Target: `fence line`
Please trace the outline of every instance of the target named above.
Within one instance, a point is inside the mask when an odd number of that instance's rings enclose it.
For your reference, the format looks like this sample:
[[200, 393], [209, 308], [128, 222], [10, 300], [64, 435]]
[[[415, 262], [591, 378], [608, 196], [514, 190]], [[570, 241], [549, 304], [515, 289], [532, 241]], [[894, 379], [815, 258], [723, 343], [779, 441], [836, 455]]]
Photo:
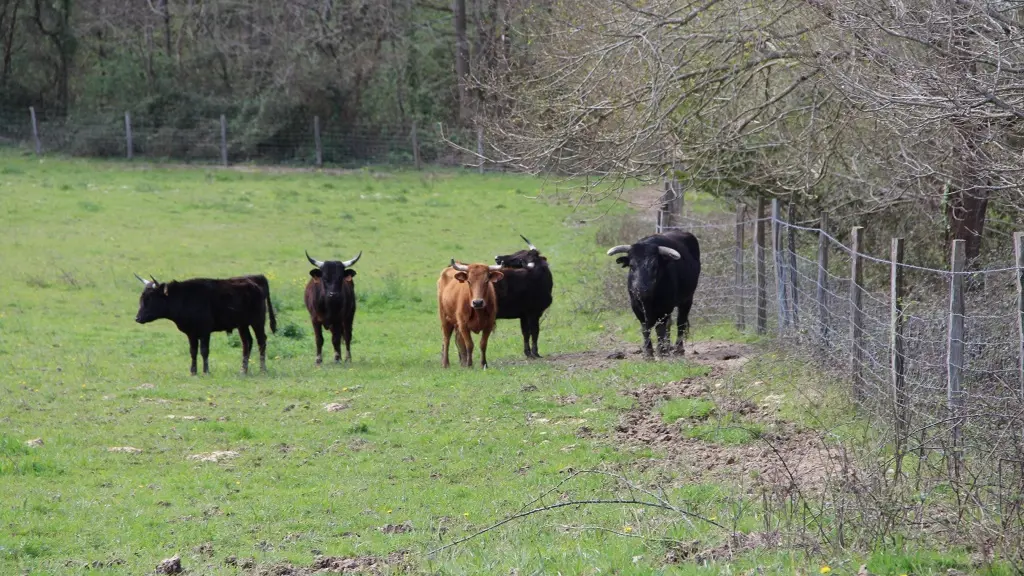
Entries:
[[[902, 460], [912, 452], [929, 466], [934, 456], [947, 467], [952, 479], [959, 479], [969, 469], [980, 502], [1010, 489], [1008, 482], [1024, 482], [1022, 475], [1006, 478], [1006, 470], [996, 471], [1001, 462], [1024, 462], [1024, 232], [1014, 235], [1015, 262], [979, 269], [964, 267], [963, 241], [953, 241], [949, 270], [916, 265], [904, 261], [902, 239], [893, 239], [888, 257], [865, 254], [862, 241], [871, 234], [870, 226], [853, 228], [849, 245], [839, 241], [824, 214], [818, 226], [792, 224], [795, 210], [782, 211], [776, 201], [765, 218], [744, 218], [747, 208], [738, 208], [728, 221], [715, 222], [679, 215], [677, 226], [663, 228], [692, 231], [700, 240], [702, 272], [690, 322], [733, 325], [743, 331], [752, 330], [744, 302], [754, 298], [766, 308], [763, 325], [754, 329], [786, 344], [787, 350], [802, 352], [847, 384], [861, 414], [872, 422], [879, 443], [894, 460], [898, 478], [909, 473]], [[745, 232], [747, 226], [772, 229], [772, 257], [757, 262], [755, 238]]]
[[306, 166], [391, 164], [421, 167], [425, 164], [473, 168], [481, 172], [505, 169], [486, 160], [485, 132], [481, 128], [452, 129], [433, 122], [418, 122], [414, 119], [387, 125], [375, 125], [311, 115], [305, 128], [291, 125], [285, 130], [254, 133], [244, 120], [230, 118], [224, 114], [197, 113], [174, 119], [157, 118], [138, 111], [120, 110], [94, 111], [85, 116], [47, 117], [32, 107], [26, 109], [0, 109], [0, 142], [28, 145], [38, 155], [53, 151], [78, 156], [135, 159], [165, 159], [226, 165], [242, 162], [260, 162]]

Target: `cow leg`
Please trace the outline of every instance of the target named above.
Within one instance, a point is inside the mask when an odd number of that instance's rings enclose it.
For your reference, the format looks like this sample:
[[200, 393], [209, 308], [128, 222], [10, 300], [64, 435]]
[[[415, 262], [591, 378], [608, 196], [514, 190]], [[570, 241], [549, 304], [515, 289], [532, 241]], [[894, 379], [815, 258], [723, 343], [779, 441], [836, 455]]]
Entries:
[[459, 356], [460, 366], [466, 366], [466, 346], [460, 332], [456, 331], [455, 334], [456, 343]]
[[678, 307], [677, 324], [677, 340], [675, 348], [675, 353], [681, 355], [685, 354], [685, 340], [689, 334], [689, 321], [688, 317], [693, 304], [692, 297], [683, 301]]
[[531, 319], [527, 316], [520, 317], [520, 323], [524, 346], [524, 354], [528, 359], [533, 357], [530, 347], [531, 323]]
[[532, 354], [534, 358], [538, 359], [542, 358], [538, 350], [538, 344], [540, 325], [540, 316], [534, 316], [532, 319], [531, 333], [532, 337]]
[[208, 359], [209, 351], [210, 334], [208, 333], [200, 336], [200, 352], [202, 356], [203, 364], [203, 373], [208, 375], [209, 371]]
[[657, 334], [658, 344], [658, 352], [659, 356], [665, 356], [668, 354], [670, 345], [669, 321], [670, 317], [666, 317], [659, 320], [655, 325], [655, 330]]
[[[442, 330], [443, 334], [442, 347], [442, 368], [449, 368], [449, 349], [450, 341], [454, 326], [446, 322], [442, 321]], [[460, 349], [460, 362], [461, 360], [461, 347]], [[458, 344], [458, 336], [457, 338], [457, 346]]]
[[457, 328], [462, 339], [466, 351], [465, 354], [466, 360], [464, 366], [472, 368], [473, 363], [472, 361], [473, 345], [472, 337], [469, 329], [464, 326], [458, 326]]
[[345, 349], [345, 356], [344, 361], [347, 363], [351, 363], [351, 356], [350, 347], [352, 335], [352, 324], [350, 319], [343, 327], [343, 334]]
[[191, 361], [190, 374], [195, 376], [197, 373], [197, 357], [199, 342], [198, 336], [188, 335]]
[[248, 368], [249, 360], [252, 348], [253, 339], [248, 326], [240, 326], [238, 330], [242, 345], [242, 361], [241, 374], [248, 374]]
[[487, 369], [486, 349], [491, 329], [485, 328], [482, 332], [480, 341], [481, 361], [481, 365], [482, 369]]
[[264, 325], [261, 323], [253, 326], [253, 328], [260, 355], [260, 372], [266, 372], [266, 344], [267, 340]]
[[654, 357], [653, 348], [650, 336], [651, 328], [646, 322], [641, 324], [641, 328], [643, 340], [642, 350], [645, 357], [649, 359]]
[[316, 365], [320, 365], [322, 362], [322, 349], [324, 341], [322, 324], [315, 322], [313, 324], [315, 337], [316, 353]]
[[341, 326], [336, 325], [331, 328], [332, 344], [335, 351], [335, 363], [340, 363], [341, 359], [341, 353], [340, 349], [343, 332]]

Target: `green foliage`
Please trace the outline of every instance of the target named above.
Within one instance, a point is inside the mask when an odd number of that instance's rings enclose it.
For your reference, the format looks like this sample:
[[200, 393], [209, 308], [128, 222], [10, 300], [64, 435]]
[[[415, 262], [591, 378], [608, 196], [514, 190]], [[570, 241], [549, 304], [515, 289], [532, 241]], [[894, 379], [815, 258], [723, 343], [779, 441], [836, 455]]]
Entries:
[[682, 419], [693, 419], [702, 420], [707, 418], [715, 412], [715, 405], [712, 401], [705, 399], [681, 398], [677, 398], [668, 401], [660, 405], [659, 409], [665, 422], [670, 424]]

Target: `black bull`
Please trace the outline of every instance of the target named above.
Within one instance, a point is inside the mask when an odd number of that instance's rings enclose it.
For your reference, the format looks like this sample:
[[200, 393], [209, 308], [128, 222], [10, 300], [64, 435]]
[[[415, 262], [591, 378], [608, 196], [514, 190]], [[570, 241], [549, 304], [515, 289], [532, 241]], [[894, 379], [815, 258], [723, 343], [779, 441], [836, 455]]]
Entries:
[[657, 333], [660, 354], [668, 354], [670, 346], [670, 331], [668, 323], [674, 309], [678, 307], [676, 354], [684, 354], [684, 340], [689, 328], [689, 316], [701, 269], [699, 244], [697, 238], [687, 232], [673, 231], [644, 237], [632, 245], [619, 245], [608, 250], [607, 255], [624, 254], [615, 261], [629, 269], [627, 287], [632, 309], [641, 324], [644, 354], [650, 357], [654, 354], [649, 332], [653, 326]]
[[498, 303], [497, 318], [508, 319], [519, 318], [524, 344], [524, 355], [529, 358], [541, 358], [538, 349], [538, 342], [541, 317], [552, 302], [553, 278], [546, 258], [541, 256], [537, 248], [525, 238], [521, 236], [528, 246], [528, 250], [521, 250], [512, 254], [495, 256], [496, 263], [502, 266], [503, 280], [495, 284]]
[[259, 349], [261, 372], [266, 370], [266, 337], [264, 323], [268, 311], [271, 331], [276, 333], [276, 319], [270, 297], [268, 280], [262, 274], [222, 279], [200, 278], [162, 283], [145, 280], [135, 275], [144, 285], [136, 321], [143, 324], [159, 319], [170, 319], [189, 339], [191, 361], [190, 374], [197, 374], [197, 349], [201, 351], [204, 373], [209, 373], [208, 357], [210, 336], [212, 332], [238, 330], [242, 345], [242, 372], [247, 374], [253, 339], [248, 327], [253, 329]]
[[323, 328], [330, 330], [332, 337], [332, 344], [335, 351], [335, 362], [341, 362], [340, 344], [343, 338], [345, 345], [345, 362], [351, 362], [351, 354], [350, 350], [356, 304], [354, 284], [355, 270], [349, 269], [361, 258], [361, 251], [353, 259], [345, 261], [319, 261], [306, 254], [308, 261], [316, 267], [309, 272], [311, 277], [306, 286], [304, 299], [315, 334], [316, 354], [316, 364], [322, 364]]

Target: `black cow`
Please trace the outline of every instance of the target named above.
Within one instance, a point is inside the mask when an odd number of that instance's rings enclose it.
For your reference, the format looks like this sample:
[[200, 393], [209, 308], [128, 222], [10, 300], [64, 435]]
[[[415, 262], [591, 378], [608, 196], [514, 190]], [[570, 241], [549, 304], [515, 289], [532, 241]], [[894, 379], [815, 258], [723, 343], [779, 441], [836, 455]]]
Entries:
[[629, 269], [627, 288], [634, 313], [641, 324], [644, 354], [649, 357], [654, 356], [650, 336], [651, 327], [656, 328], [659, 344], [659, 353], [667, 355], [670, 345], [670, 329], [668, 325], [673, 309], [678, 308], [676, 354], [684, 354], [684, 340], [689, 328], [688, 318], [700, 273], [700, 253], [698, 239], [688, 232], [671, 231], [666, 233], [648, 236], [631, 245], [619, 245], [608, 250], [607, 255], [624, 254], [615, 261]]
[[528, 246], [528, 250], [521, 250], [512, 254], [495, 256], [496, 263], [502, 266], [504, 277], [503, 281], [495, 284], [498, 301], [497, 318], [508, 319], [519, 318], [524, 342], [524, 353], [527, 358], [541, 358], [538, 349], [540, 318], [552, 302], [553, 279], [547, 260], [529, 240], [521, 236]]
[[269, 284], [264, 275], [254, 275], [221, 279], [200, 278], [162, 283], [151, 277], [151, 282], [135, 275], [144, 285], [135, 322], [143, 324], [159, 319], [169, 319], [188, 337], [191, 357], [190, 374], [197, 374], [197, 348], [201, 351], [203, 362], [203, 374], [209, 373], [208, 357], [210, 334], [222, 330], [229, 334], [237, 328], [242, 344], [242, 372], [247, 373], [253, 339], [248, 327], [253, 329], [259, 349], [261, 371], [266, 371], [266, 337], [264, 322], [269, 311], [271, 332], [276, 332], [276, 319], [270, 297]]
[[354, 285], [354, 278], [356, 271], [349, 269], [361, 258], [361, 251], [353, 259], [346, 261], [323, 261], [315, 260], [306, 253], [308, 261], [316, 267], [309, 272], [311, 277], [306, 286], [304, 299], [315, 332], [316, 352], [316, 365], [322, 364], [323, 329], [325, 325], [331, 332], [333, 346], [335, 350], [335, 362], [341, 362], [340, 343], [344, 337], [345, 345], [345, 362], [351, 362], [350, 348], [356, 304]]

